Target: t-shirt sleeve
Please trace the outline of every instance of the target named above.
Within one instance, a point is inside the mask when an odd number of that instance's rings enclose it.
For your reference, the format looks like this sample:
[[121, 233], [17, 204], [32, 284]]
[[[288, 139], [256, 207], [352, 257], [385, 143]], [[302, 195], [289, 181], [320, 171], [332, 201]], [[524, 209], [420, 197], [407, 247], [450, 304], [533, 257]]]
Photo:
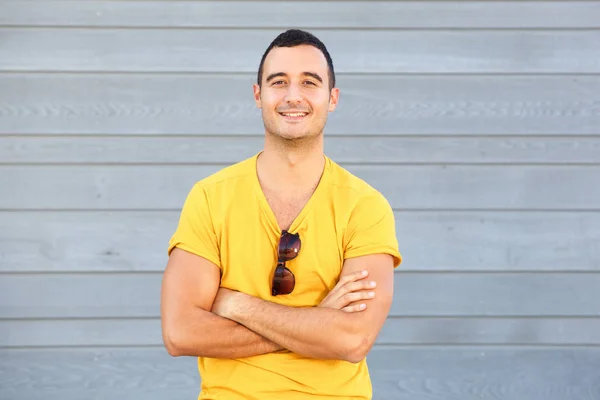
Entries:
[[381, 253], [390, 254], [394, 260], [394, 268], [399, 266], [402, 262], [402, 258], [398, 248], [398, 243], [396, 233], [394, 213], [387, 199], [378, 191], [361, 199], [355, 207], [351, 214], [346, 231], [345, 238], [345, 251], [344, 258], [350, 258], [372, 254]]
[[206, 193], [203, 187], [196, 183], [187, 195], [182, 209], [177, 227], [169, 242], [168, 249], [168, 255], [176, 247], [207, 259], [221, 268], [219, 248], [210, 210], [210, 204]]

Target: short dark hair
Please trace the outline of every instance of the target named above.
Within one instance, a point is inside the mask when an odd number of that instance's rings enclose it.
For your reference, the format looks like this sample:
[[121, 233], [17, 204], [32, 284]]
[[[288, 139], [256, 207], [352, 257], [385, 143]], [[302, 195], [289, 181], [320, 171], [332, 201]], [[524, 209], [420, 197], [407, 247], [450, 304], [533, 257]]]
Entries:
[[329, 89], [331, 90], [335, 85], [335, 75], [333, 63], [330, 55], [324, 43], [311, 33], [297, 29], [290, 29], [278, 35], [271, 43], [264, 53], [262, 57], [258, 71], [257, 80], [258, 85], [260, 86], [262, 79], [264, 62], [268, 54], [273, 48], [282, 47], [293, 47], [303, 45], [310, 45], [315, 47], [322, 52], [326, 59], [328, 66]]

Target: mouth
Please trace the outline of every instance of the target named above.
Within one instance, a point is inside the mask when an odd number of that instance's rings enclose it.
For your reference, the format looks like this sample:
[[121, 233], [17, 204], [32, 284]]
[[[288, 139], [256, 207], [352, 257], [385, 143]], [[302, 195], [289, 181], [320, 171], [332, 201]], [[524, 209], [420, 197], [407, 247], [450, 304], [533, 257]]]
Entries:
[[279, 112], [279, 113], [286, 121], [293, 122], [298, 122], [303, 120], [310, 113], [306, 112], [299, 111], [296, 111], [292, 112]]

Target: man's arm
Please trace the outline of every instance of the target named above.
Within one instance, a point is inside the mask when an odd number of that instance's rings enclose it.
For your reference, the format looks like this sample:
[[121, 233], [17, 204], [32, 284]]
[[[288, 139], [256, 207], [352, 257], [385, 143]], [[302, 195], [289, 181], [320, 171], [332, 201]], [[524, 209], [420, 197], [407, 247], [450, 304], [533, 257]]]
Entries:
[[361, 312], [346, 313], [338, 309], [322, 307], [293, 308], [273, 303], [238, 292], [234, 292], [226, 289], [220, 289], [213, 305], [213, 312], [244, 325], [251, 330], [272, 341], [292, 351], [309, 357], [325, 359], [340, 359], [355, 363], [364, 359], [372, 347], [387, 317], [393, 298], [393, 258], [386, 254], [374, 254], [345, 260], [341, 277], [367, 269], [369, 279], [376, 282], [375, 294], [373, 298], [359, 301], [367, 307]]
[[[215, 264], [203, 258], [177, 248], [172, 251], [163, 279], [161, 299], [161, 309], [163, 340], [168, 353], [173, 356], [199, 356], [215, 358], [240, 358], [263, 354], [283, 349], [283, 347], [250, 330], [237, 322], [218, 316], [211, 311], [220, 283], [220, 270]], [[356, 273], [348, 276], [337, 285], [322, 303], [324, 307], [328, 307], [350, 313], [362, 311], [358, 304], [350, 304], [366, 298], [365, 290], [367, 282], [362, 279], [366, 276]]]
[[188, 252], [175, 248], [172, 252], [167, 265], [162, 283], [161, 308], [163, 341], [169, 354], [173, 356], [197, 356], [217, 358], [240, 358], [263, 354], [282, 349], [282, 347], [234, 321], [217, 316], [210, 311], [220, 284], [220, 269], [212, 262]]

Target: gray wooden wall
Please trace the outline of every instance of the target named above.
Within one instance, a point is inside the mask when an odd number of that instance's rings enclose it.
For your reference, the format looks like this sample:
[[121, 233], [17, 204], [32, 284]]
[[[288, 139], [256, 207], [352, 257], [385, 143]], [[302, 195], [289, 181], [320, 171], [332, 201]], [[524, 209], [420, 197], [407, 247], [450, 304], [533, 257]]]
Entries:
[[262, 146], [262, 124], [250, 90], [262, 51], [277, 34], [290, 26], [310, 29], [328, 44], [338, 71], [342, 102], [328, 123], [326, 149], [330, 156], [384, 192], [396, 210], [398, 237], [405, 262], [396, 275], [396, 295], [392, 313], [369, 358], [376, 399], [413, 400], [447, 399], [580, 400], [600, 399], [600, 1], [327, 1], [28, 1], [0, 1], [0, 400], [146, 399], [195, 399], [199, 383], [194, 358], [171, 359], [162, 347], [159, 314], [159, 292], [167, 242], [174, 229], [185, 195], [195, 180], [255, 153]]

